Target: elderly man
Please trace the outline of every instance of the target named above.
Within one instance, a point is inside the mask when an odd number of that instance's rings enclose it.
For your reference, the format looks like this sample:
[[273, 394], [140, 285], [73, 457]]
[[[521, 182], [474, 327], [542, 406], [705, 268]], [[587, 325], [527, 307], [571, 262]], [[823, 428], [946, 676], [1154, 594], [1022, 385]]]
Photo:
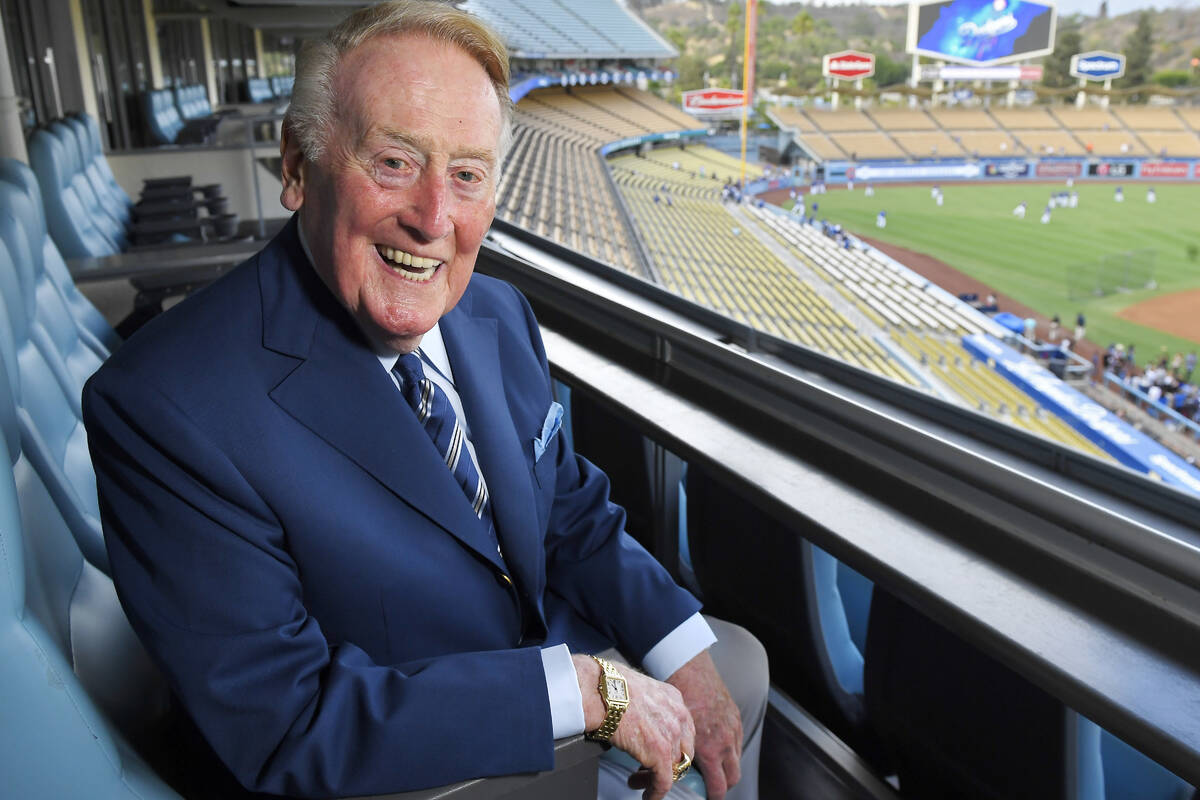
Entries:
[[[114, 577], [128, 614], [206, 739], [238, 781], [251, 790], [305, 796], [381, 793], [553, 766], [553, 738], [585, 732], [628, 752], [643, 766], [627, 780], [647, 798], [662, 798], [695, 758], [710, 796], [752, 796], [767, 677], [761, 648], [743, 630], [698, 616], [698, 603], [624, 532], [624, 513], [607, 500], [608, 480], [557, 435], [560, 418], [535, 320], [523, 298], [507, 285], [471, 273], [490, 221], [510, 112], [504, 47], [477, 20], [444, 3], [385, 3], [357, 13], [300, 57], [292, 106], [284, 123], [282, 201], [294, 218], [262, 252], [131, 339], [88, 384], [84, 405]], [[735, 704], [721, 676], [744, 685]], [[649, 674], [614, 663], [618, 651]]]

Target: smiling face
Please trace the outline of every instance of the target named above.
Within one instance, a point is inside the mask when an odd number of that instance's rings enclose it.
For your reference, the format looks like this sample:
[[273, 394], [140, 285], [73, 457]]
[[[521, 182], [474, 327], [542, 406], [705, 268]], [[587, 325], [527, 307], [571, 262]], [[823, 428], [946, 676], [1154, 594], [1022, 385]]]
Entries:
[[332, 81], [337, 113], [325, 150], [316, 163], [305, 161], [296, 138], [284, 133], [282, 203], [291, 211], [301, 210], [300, 222], [318, 274], [371, 340], [398, 352], [410, 352], [441, 316], [455, 306], [467, 287], [482, 240], [493, 218], [502, 120], [499, 100], [484, 68], [458, 46], [419, 35], [374, 37], [344, 56]]

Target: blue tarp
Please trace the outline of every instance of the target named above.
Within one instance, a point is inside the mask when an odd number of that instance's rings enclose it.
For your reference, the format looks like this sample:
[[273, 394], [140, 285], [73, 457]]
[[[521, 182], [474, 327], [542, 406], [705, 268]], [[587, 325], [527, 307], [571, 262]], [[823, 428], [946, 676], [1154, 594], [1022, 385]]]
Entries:
[[1174, 453], [1132, 427], [1081, 393], [1069, 386], [1043, 367], [989, 336], [981, 334], [963, 336], [962, 345], [973, 355], [979, 358], [1042, 405], [1053, 412], [1124, 465], [1157, 478], [1170, 485], [1200, 496], [1200, 472]]
[[1009, 312], [1001, 312], [994, 315], [992, 318], [995, 322], [1008, 329], [1018, 334], [1024, 333], [1024, 320], [1020, 317]]

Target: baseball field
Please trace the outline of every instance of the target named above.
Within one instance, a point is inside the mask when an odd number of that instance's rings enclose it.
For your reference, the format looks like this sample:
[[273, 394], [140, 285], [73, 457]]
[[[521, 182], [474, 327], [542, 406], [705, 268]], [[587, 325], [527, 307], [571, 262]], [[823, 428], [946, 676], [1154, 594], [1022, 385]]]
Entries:
[[[1051, 193], [1069, 191], [1063, 183], [1024, 183], [942, 184], [943, 205], [937, 205], [929, 185], [877, 186], [869, 198], [860, 182], [852, 191], [833, 189], [805, 200], [819, 202], [818, 217], [842, 224], [847, 230], [939, 260], [1047, 318], [1057, 314], [1071, 337], [1077, 312], [1083, 312], [1087, 320], [1086, 339], [1102, 348], [1113, 342], [1136, 345], [1140, 364], [1161, 353], [1200, 350], [1200, 184], [1123, 183], [1123, 202], [1114, 200], [1117, 183], [1075, 183], [1079, 205], [1051, 209], [1049, 223], [1040, 222]], [[1028, 205], [1023, 220], [1012, 213], [1022, 201]], [[877, 214], [886, 211], [886, 228], [876, 227]], [[1153, 185], [1156, 201], [1148, 203], [1147, 190]]]

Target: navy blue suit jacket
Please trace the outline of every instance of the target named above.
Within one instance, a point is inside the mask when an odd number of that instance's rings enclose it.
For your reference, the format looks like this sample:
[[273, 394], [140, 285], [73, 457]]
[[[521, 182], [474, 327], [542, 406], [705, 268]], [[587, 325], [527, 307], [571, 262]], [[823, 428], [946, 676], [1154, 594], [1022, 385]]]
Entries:
[[84, 407], [114, 579], [131, 620], [207, 739], [242, 784], [258, 791], [308, 796], [389, 792], [553, 766], [551, 723], [539, 647], [564, 641], [585, 652], [614, 644], [635, 661], [699, 607], [624, 530], [624, 512], [608, 501], [608, 480], [557, 435], [536, 461], [533, 447], [553, 398], [546, 359], [531, 308], [511, 286], [479, 275], [440, 324], [490, 495], [504, 562], [459, 487], [355, 324], [315, 274], [300, 248], [295, 219], [260, 254], [155, 321], [124, 345], [88, 383]]

